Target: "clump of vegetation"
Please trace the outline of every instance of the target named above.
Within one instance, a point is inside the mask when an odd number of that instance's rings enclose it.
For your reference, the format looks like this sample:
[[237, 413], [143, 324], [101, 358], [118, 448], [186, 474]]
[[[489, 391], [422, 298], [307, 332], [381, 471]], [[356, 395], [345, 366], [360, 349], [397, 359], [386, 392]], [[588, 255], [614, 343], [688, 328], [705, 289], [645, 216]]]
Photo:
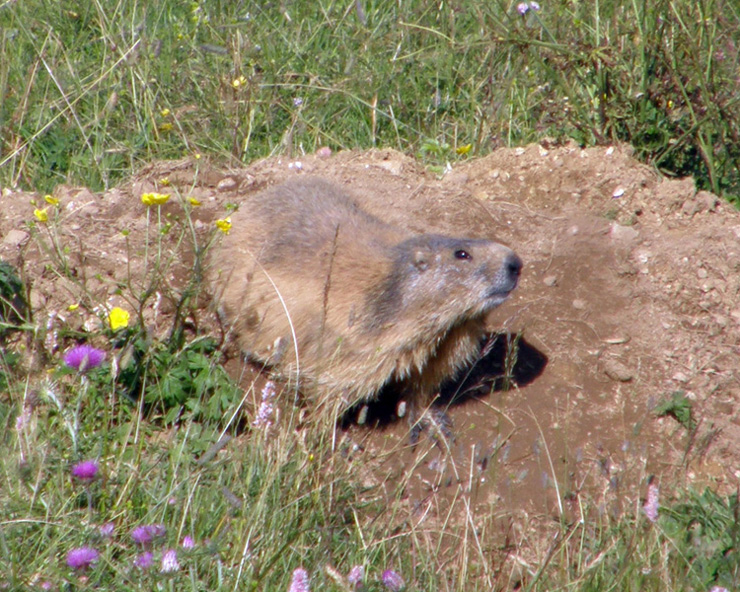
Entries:
[[60, 182], [78, 183], [97, 189], [111, 186], [145, 162], [201, 152], [243, 162], [274, 153], [312, 152], [325, 144], [335, 149], [386, 146], [417, 154], [433, 166], [486, 153], [499, 146], [515, 146], [544, 139], [588, 145], [625, 141], [633, 145], [641, 159], [672, 175], [694, 175], [700, 186], [737, 200], [740, 195], [740, 105], [738, 37], [740, 14], [731, 2], [712, 1], [690, 2], [575, 2], [560, 0], [546, 3], [470, 2], [336, 3], [225, 3], [214, 0], [141, 4], [120, 0], [112, 10], [98, 2], [61, 7], [52, 0], [34, 0], [5, 5], [0, 13], [0, 46], [6, 59], [0, 67], [0, 183], [47, 191]]

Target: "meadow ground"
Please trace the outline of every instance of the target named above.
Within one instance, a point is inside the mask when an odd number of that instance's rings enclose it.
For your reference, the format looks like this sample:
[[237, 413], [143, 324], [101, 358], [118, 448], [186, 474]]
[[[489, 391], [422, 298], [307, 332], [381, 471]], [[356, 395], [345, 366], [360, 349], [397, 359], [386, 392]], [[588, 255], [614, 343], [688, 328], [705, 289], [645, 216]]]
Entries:
[[[0, 435], [0, 587], [7, 589], [288, 590], [296, 569], [305, 568], [313, 590], [702, 590], [738, 588], [740, 413], [740, 217], [738, 213], [740, 16], [734, 2], [662, 0], [654, 2], [410, 2], [89, 2], [28, 0], [0, 4]], [[350, 186], [368, 209], [415, 230], [493, 237], [514, 247], [526, 261], [520, 288], [490, 319], [492, 351], [463, 379], [444, 388], [458, 439], [448, 451], [426, 441], [411, 449], [405, 422], [390, 420], [383, 404], [372, 408], [370, 426], [311, 421], [310, 408], [243, 361], [210, 308], [203, 266], [210, 265], [230, 213], [249, 192], [298, 174], [319, 174]]]

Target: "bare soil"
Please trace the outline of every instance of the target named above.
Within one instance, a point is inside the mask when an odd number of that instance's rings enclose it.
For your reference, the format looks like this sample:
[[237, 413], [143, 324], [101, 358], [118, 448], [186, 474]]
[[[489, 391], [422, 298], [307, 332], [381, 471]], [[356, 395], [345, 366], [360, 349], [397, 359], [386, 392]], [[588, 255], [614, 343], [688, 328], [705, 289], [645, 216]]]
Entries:
[[[491, 314], [490, 331], [502, 333], [466, 382], [449, 385], [444, 395], [465, 392], [449, 406], [457, 437], [449, 452], [431, 442], [408, 446], [408, 426], [400, 420], [376, 428], [353, 425], [345, 432], [372, 483], [387, 483], [390, 492], [404, 474], [409, 505], [421, 516], [461, 488], [474, 493], [474, 503], [503, 512], [576, 512], [578, 496], [587, 491], [608, 510], [619, 511], [620, 504], [639, 501], [647, 475], [660, 477], [664, 493], [680, 484], [734, 491], [740, 483], [740, 212], [710, 193], [696, 190], [692, 179], [668, 180], [635, 160], [626, 146], [592, 148], [531, 146], [521, 149], [503, 149], [456, 166], [440, 179], [411, 158], [391, 150], [266, 159], [239, 170], [220, 170], [201, 160], [153, 163], [125, 184], [99, 195], [82, 188], [57, 187], [58, 207], [49, 206], [49, 223], [34, 223], [34, 207], [45, 207], [43, 196], [4, 189], [0, 198], [0, 258], [19, 268], [29, 284], [34, 321], [46, 329], [46, 352], [55, 356], [68, 345], [59, 335], [99, 329], [112, 305], [140, 312], [153, 335], [167, 335], [180, 294], [195, 277], [193, 236], [202, 244], [215, 233], [213, 223], [246, 195], [294, 175], [315, 174], [343, 183], [375, 214], [416, 231], [495, 239], [514, 248], [525, 261], [521, 284], [510, 300]], [[680, 390], [690, 399], [698, 427], [691, 433], [670, 417], [656, 417], [655, 405]], [[191, 319], [194, 333], [220, 331], [203, 294], [200, 312]], [[173, 198], [158, 212], [141, 204], [142, 192], [172, 192]], [[136, 302], [160, 260], [161, 283], [141, 308]], [[183, 208], [189, 196], [199, 200], [189, 228]], [[230, 369], [240, 374], [242, 361], [234, 354]]]

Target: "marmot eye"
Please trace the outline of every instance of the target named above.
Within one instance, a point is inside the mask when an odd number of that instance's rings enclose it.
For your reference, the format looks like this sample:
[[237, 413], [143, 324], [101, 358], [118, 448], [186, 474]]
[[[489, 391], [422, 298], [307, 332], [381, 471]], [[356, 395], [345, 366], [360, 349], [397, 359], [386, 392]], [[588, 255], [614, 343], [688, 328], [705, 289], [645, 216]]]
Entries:
[[463, 259], [472, 259], [472, 256], [466, 251], [462, 249], [458, 249], [454, 254], [457, 259], [465, 260]]

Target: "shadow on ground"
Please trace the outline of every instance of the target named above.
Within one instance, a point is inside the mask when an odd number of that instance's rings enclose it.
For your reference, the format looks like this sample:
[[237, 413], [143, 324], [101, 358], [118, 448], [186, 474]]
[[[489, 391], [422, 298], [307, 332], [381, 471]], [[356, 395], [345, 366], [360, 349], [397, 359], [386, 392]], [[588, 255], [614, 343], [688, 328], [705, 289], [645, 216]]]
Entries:
[[[521, 334], [507, 333], [492, 333], [483, 340], [481, 356], [471, 365], [462, 369], [459, 374], [443, 383], [435, 406], [442, 408], [448, 408], [463, 404], [471, 399], [477, 399], [498, 391], [507, 391], [515, 386], [520, 387], [526, 386], [538, 378], [544, 370], [548, 361], [547, 356], [527, 341]], [[377, 398], [373, 401], [356, 405], [346, 412], [340, 420], [340, 424], [343, 429], [358, 423], [359, 414], [365, 414], [364, 424], [370, 427], [384, 427], [398, 419], [398, 406], [407, 394], [402, 391], [396, 382], [389, 384], [381, 390]]]

